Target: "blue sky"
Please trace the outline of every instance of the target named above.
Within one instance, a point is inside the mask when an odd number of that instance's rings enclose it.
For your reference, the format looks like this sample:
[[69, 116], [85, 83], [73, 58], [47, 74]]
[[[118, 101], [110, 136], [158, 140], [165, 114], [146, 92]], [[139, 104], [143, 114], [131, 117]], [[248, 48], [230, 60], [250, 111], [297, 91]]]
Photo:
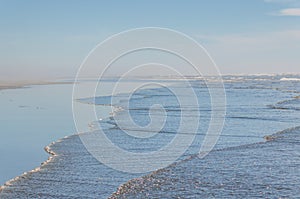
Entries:
[[300, 0], [250, 0], [246, 1], [234, 0], [222, 1], [218, 0], [202, 1], [191, 0], [183, 1], [169, 0], [135, 1], [131, 0], [125, 1], [78, 1], [74, 0], [52, 1], [32, 1], [0, 0], [0, 76], [1, 80], [22, 80], [34, 78], [45, 78], [70, 77], [75, 74], [79, 66], [85, 57], [93, 47], [111, 35], [128, 29], [149, 26], [171, 28], [189, 35], [200, 43], [208, 50], [220, 69], [222, 73], [275, 73], [293, 72], [300, 73]]

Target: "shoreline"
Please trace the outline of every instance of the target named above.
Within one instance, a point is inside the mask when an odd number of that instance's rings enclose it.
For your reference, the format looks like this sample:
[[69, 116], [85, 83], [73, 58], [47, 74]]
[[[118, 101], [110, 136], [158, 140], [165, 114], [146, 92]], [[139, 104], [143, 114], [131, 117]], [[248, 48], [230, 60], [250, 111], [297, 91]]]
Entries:
[[71, 138], [73, 136], [80, 136], [80, 133], [78, 133], [76, 134], [69, 135], [52, 142], [43, 148], [46, 153], [49, 154], [48, 159], [43, 162], [40, 163], [40, 166], [37, 167], [29, 171], [27, 171], [20, 175], [7, 181], [2, 185], [0, 187], [0, 197], [2, 192], [6, 187], [13, 185], [11, 184], [21, 178], [36, 172], [39, 172], [45, 166], [53, 160], [54, 158], [55, 157], [60, 156], [54, 152], [51, 148], [51, 146], [55, 145], [57, 143], [61, 142], [65, 139]]
[[[68, 82], [60, 81], [51, 80], [53, 81], [31, 81], [9, 82], [0, 82], [0, 91], [7, 90], [16, 89], [20, 89], [31, 88], [31, 86], [54, 85], [72, 84], [76, 83], [72, 81]], [[19, 179], [28, 174], [39, 171], [43, 165], [45, 165], [51, 161], [56, 154], [52, 151], [51, 150], [50, 146], [56, 142], [59, 142], [60, 140], [70, 136], [74, 135], [73, 133], [72, 135], [66, 136], [55, 141], [51, 143], [44, 147], [44, 151], [48, 154], [50, 155], [47, 160], [44, 161], [40, 163], [40, 166], [28, 171], [26, 171], [22, 174], [10, 179], [2, 184], [0, 184], [0, 194], [2, 193], [3, 189], [7, 186], [8, 186], [13, 182]]]
[[32, 86], [43, 85], [52, 85], [59, 84], [57, 85], [64, 84], [72, 84], [76, 83], [73, 81], [67, 82], [61, 81], [57, 81], [53, 80], [54, 81], [30, 81], [12, 82], [0, 82], [0, 92], [1, 90], [18, 89], [27, 88]]
[[[52, 142], [45, 146], [43, 149], [48, 155], [48, 158], [44, 161], [40, 163], [40, 165], [31, 170], [26, 171], [19, 175], [12, 178], [8, 180], [2, 184], [0, 184], [0, 197], [1, 199], [1, 195], [5, 188], [9, 187], [10, 186], [16, 181], [17, 181], [22, 178], [33, 173], [39, 172], [45, 166], [51, 162], [56, 157], [60, 155], [58, 154], [57, 154], [52, 150], [51, 146], [63, 141], [64, 139], [68, 139], [74, 136], [78, 136], [80, 138], [81, 134], [89, 133], [91, 132], [83, 132], [81, 133], [75, 133], [68, 135], [67, 135]], [[5, 90], [16, 89], [31, 88], [31, 86], [53, 85], [55, 85], [72, 84], [77, 83], [72, 81], [68, 82], [56, 81], [58, 82], [50, 81], [46, 81], [44, 82], [39, 82], [9, 83], [0, 83], [0, 91]], [[116, 110], [112, 112], [111, 112], [104, 118], [103, 119], [109, 118], [114, 114], [121, 110]], [[100, 104], [99, 106], [107, 106], [111, 107], [116, 108], [115, 106], [111, 105], [104, 105]], [[75, 100], [79, 103], [85, 103], [78, 100]]]

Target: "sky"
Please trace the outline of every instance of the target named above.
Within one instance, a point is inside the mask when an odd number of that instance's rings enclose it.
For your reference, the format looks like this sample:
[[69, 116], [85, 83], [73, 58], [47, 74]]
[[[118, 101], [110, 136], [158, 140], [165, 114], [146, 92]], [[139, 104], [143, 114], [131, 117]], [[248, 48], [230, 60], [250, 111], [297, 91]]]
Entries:
[[13, 81], [35, 79], [46, 79], [74, 77], [81, 63], [91, 50], [99, 43], [112, 35], [132, 28], [151, 27], [160, 27], [173, 29], [188, 35], [205, 47], [218, 66], [222, 74], [261, 73], [300, 73], [300, 0], [250, 0], [246, 1], [234, 0], [189, 0], [185, 1], [173, 0], [160, 0], [144, 1], [132, 0], [124, 1], [120, 0], [100, 1], [59, 0], [49, 1], [29, 0], [25, 1], [9, 0], [0, 0], [0, 81]]

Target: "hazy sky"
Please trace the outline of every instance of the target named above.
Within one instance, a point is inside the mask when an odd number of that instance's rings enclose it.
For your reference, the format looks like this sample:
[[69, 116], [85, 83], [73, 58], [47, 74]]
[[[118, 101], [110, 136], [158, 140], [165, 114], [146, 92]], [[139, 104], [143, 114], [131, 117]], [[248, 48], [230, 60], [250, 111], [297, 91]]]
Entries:
[[16, 80], [36, 78], [70, 77], [75, 74], [80, 64], [92, 48], [110, 35], [129, 29], [148, 26], [171, 28], [187, 34], [203, 45], [209, 52], [219, 67], [222, 73], [274, 73], [293, 72], [300, 73], [300, 0], [249, 0], [245, 1], [237, 0], [209, 0], [205, 1], [197, 0], [178, 1], [174, 0], [129, 1], [90, 1], [60, 0], [54, 1], [32, 1], [0, 0], [0, 80]]

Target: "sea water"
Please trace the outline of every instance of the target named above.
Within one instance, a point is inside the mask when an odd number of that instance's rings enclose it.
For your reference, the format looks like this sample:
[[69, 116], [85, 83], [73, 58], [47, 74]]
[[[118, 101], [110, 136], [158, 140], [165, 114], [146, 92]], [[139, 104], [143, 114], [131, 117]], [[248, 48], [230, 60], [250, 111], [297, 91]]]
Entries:
[[[49, 160], [38, 169], [27, 173], [7, 183], [2, 188], [0, 198], [106, 198], [110, 196], [113, 198], [170, 197], [194, 198], [199, 197], [236, 197], [240, 196], [257, 197], [285, 197], [300, 196], [298, 191], [299, 183], [299, 132], [300, 120], [299, 105], [300, 85], [299, 76], [291, 75], [264, 76], [224, 76], [224, 82], [227, 99], [226, 114], [223, 131], [213, 151], [203, 158], [197, 156], [209, 124], [211, 116], [211, 100], [207, 87], [203, 81], [198, 79], [190, 79], [189, 82], [197, 96], [198, 106], [182, 106], [171, 91], [175, 89], [179, 90], [180, 96], [186, 103], [191, 97], [186, 94], [187, 86], [179, 81], [173, 80], [168, 82], [168, 87], [147, 88], [139, 89], [129, 94], [124, 93], [115, 95], [115, 101], [110, 102], [111, 97], [104, 94], [95, 98], [91, 96], [76, 101], [86, 107], [92, 104], [100, 106], [109, 104], [121, 108], [109, 117], [100, 121], [90, 121], [95, 127], [85, 134], [66, 137], [55, 142], [46, 148], [49, 153], [53, 154]], [[199, 119], [200, 126], [192, 143], [182, 155], [172, 164], [165, 168], [156, 171], [143, 173], [131, 173], [115, 170], [100, 162], [90, 153], [82, 142], [82, 138], [97, 135], [97, 128], [103, 128], [105, 134], [114, 144], [127, 151], [138, 153], [147, 153], [159, 150], [168, 143], [179, 133], [187, 136], [191, 133], [187, 127], [185, 131], [177, 132], [183, 111], [194, 122], [193, 118]], [[152, 134], [156, 127], [140, 129], [136, 127], [144, 127], [162, 115], [166, 117], [165, 123], [157, 134]], [[145, 161], [131, 166], [133, 170], [151, 163]], [[148, 138], [138, 138], [130, 136], [124, 132], [135, 133]], [[122, 100], [124, 96], [129, 96], [129, 101]], [[153, 105], [162, 105], [155, 109]], [[128, 163], [124, 160], [119, 165]], [[113, 157], [118, 154], [108, 154]], [[51, 124], [51, 118], [47, 121]]]
[[40, 165], [40, 163], [46, 160], [49, 156], [42, 150], [45, 146], [54, 141], [67, 135], [73, 134], [75, 130], [72, 118], [71, 103], [72, 85], [68, 84], [60, 85], [45, 85], [33, 86], [17, 89], [0, 90], [0, 102], [1, 106], [0, 119], [1, 126], [0, 153], [0, 160], [1, 164], [0, 171], [0, 183], [3, 184], [7, 181], [15, 177]]

